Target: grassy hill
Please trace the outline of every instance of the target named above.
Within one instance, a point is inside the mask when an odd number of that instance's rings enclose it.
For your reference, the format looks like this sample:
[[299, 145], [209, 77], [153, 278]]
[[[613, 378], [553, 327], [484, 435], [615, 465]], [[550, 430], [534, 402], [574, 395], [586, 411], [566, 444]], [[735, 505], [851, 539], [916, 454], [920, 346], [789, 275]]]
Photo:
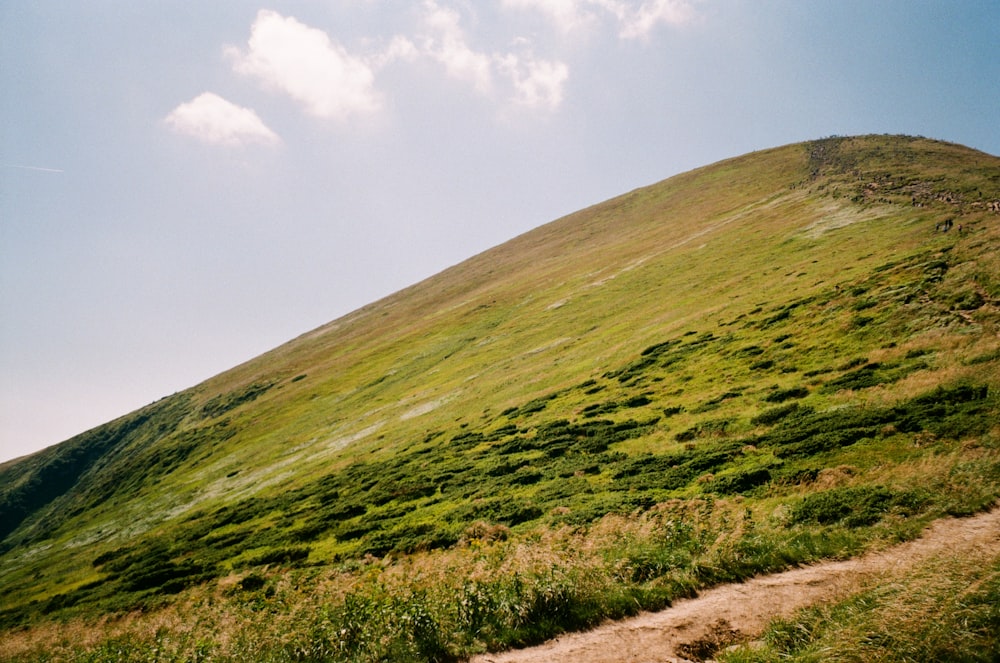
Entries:
[[993, 506], [1000, 487], [1000, 158], [920, 137], [831, 138], [749, 154], [673, 177], [555, 221], [326, 325], [208, 381], [31, 456], [0, 466], [0, 650], [10, 660], [173, 660], [454, 660], [474, 652], [524, 644], [647, 608], [658, 608], [703, 586], [828, 557], [841, 557], [913, 536], [935, 517], [973, 513]]

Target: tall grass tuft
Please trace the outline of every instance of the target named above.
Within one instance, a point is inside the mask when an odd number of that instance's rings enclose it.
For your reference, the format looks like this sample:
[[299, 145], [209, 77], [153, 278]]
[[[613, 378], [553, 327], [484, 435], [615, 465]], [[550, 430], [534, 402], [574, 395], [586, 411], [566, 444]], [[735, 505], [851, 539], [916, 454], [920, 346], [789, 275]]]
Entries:
[[929, 563], [880, 584], [870, 583], [848, 598], [833, 604], [804, 609], [791, 618], [774, 621], [758, 643], [719, 655], [723, 663], [763, 663], [820, 661], [900, 663], [915, 661], [947, 661], [957, 663], [981, 663], [1000, 660], [1000, 557], [994, 549], [969, 558], [941, 560]]

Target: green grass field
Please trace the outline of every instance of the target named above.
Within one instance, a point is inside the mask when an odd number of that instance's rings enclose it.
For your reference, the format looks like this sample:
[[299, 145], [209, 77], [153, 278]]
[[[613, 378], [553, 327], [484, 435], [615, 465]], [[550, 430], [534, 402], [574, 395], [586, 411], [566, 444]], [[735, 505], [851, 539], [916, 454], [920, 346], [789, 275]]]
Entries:
[[[936, 517], [971, 514], [994, 506], [1000, 486], [1000, 158], [920, 137], [831, 138], [759, 152], [686, 173], [557, 220], [198, 385], [28, 458], [0, 466], [0, 656], [3, 660], [446, 661], [541, 640], [645, 609], [657, 609], [702, 587], [910, 539]], [[857, 647], [834, 625], [893, 618], [893, 597], [876, 588], [843, 607], [774, 627], [769, 648], [733, 660], [784, 660], [784, 654]], [[958, 560], [940, 575], [955, 580], [926, 587], [927, 601], [941, 601], [982, 567]], [[971, 619], [995, 619], [992, 584], [970, 609]], [[973, 638], [956, 655], [985, 646]]]

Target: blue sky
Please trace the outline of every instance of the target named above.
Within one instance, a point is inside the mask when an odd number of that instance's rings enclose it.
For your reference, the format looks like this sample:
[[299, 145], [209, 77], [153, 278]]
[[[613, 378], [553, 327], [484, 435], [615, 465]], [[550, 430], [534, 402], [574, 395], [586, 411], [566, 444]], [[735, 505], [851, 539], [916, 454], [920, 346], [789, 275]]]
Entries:
[[0, 461], [48, 446], [227, 369], [291, 338], [561, 215], [680, 172], [745, 152], [834, 134], [901, 133], [944, 139], [1000, 155], [1000, 5], [996, 1], [536, 0], [343, 0], [175, 2], [3, 0], [0, 14]]

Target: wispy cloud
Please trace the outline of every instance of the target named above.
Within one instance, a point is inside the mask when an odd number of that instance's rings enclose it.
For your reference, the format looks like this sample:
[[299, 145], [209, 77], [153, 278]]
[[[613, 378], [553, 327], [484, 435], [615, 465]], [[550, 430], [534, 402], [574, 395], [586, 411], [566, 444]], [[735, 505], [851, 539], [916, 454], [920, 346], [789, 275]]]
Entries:
[[410, 38], [400, 35], [396, 35], [390, 41], [387, 47], [382, 51], [370, 56], [366, 59], [374, 71], [378, 70], [397, 61], [412, 62], [420, 57], [420, 51]]
[[512, 9], [534, 10], [549, 18], [557, 29], [563, 32], [572, 32], [591, 27], [603, 19], [612, 19], [617, 26], [619, 36], [624, 39], [646, 39], [659, 25], [679, 25], [691, 21], [696, 15], [693, 0], [644, 0], [640, 2], [633, 0], [503, 0], [503, 6]]
[[425, 10], [423, 21], [426, 33], [421, 40], [422, 52], [442, 64], [449, 75], [457, 79], [469, 82], [480, 92], [488, 92], [492, 86], [492, 66], [491, 59], [487, 54], [476, 51], [469, 47], [464, 31], [460, 24], [460, 16], [457, 11], [440, 6], [433, 0], [426, 0], [424, 4]]
[[166, 124], [179, 133], [191, 136], [207, 143], [221, 145], [236, 146], [252, 143], [271, 145], [281, 143], [278, 135], [268, 128], [253, 110], [236, 105], [211, 92], [205, 92], [190, 101], [179, 105], [165, 119]]
[[461, 16], [456, 10], [440, 6], [435, 0], [425, 0], [423, 24], [425, 33], [419, 41], [421, 54], [440, 63], [450, 77], [469, 83], [481, 94], [508, 96], [511, 103], [520, 107], [552, 111], [559, 107], [563, 98], [563, 88], [569, 74], [568, 66], [562, 62], [539, 59], [530, 54], [521, 54], [510, 52], [490, 53], [472, 48], [461, 24]]
[[258, 79], [265, 87], [287, 94], [301, 104], [308, 113], [318, 117], [343, 120], [355, 115], [368, 115], [378, 111], [382, 105], [381, 97], [374, 87], [374, 71], [365, 61], [348, 53], [344, 47], [330, 39], [326, 32], [306, 25], [291, 17], [285, 17], [273, 11], [261, 10], [256, 17], [245, 52], [235, 47], [226, 48], [226, 53], [232, 60], [234, 71]]
[[603, 0], [599, 3], [613, 13], [619, 19], [620, 29], [619, 34], [622, 38], [631, 39], [646, 39], [654, 29], [661, 25], [679, 25], [691, 21], [696, 14], [692, 4], [687, 0], [650, 0], [642, 3], [637, 7], [629, 3], [613, 0]]
[[518, 57], [512, 53], [498, 58], [499, 67], [510, 79], [514, 87], [513, 101], [518, 107], [537, 108], [553, 111], [559, 107], [563, 99], [563, 88], [569, 76], [568, 66], [561, 62]]
[[502, 0], [502, 5], [507, 8], [537, 11], [550, 19], [555, 27], [564, 33], [574, 32], [591, 27], [598, 19], [597, 14], [589, 8], [595, 3], [589, 0]]

